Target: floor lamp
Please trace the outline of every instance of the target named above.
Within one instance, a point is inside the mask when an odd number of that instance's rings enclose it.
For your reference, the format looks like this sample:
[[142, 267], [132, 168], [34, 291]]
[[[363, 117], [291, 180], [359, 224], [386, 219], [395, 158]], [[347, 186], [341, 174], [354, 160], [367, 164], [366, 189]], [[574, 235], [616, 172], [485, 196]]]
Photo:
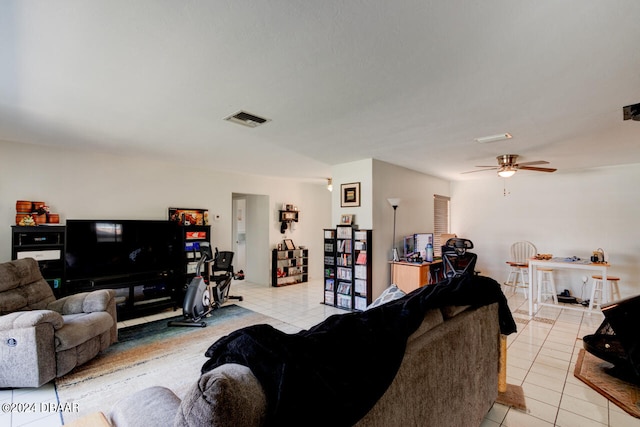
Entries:
[[396, 246], [396, 212], [397, 208], [400, 203], [401, 199], [397, 198], [388, 198], [387, 200], [393, 208], [394, 212], [393, 229], [392, 254], [392, 261], [399, 261], [398, 252]]

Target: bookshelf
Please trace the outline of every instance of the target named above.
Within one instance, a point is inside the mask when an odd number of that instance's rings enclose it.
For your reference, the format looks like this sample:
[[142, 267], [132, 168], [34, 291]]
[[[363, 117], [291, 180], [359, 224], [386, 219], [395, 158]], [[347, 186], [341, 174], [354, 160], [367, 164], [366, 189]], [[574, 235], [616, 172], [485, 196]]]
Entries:
[[336, 260], [336, 229], [324, 229], [324, 298], [323, 302], [328, 305], [336, 306], [336, 288], [335, 284]]
[[324, 229], [324, 303], [348, 310], [364, 310], [371, 302], [371, 259], [370, 254], [372, 235], [372, 230], [360, 230], [350, 225], [339, 225], [334, 229]]
[[372, 302], [371, 298], [372, 290], [372, 265], [370, 261], [370, 248], [372, 237], [372, 230], [354, 230], [353, 237], [354, 276], [354, 283], [353, 302], [355, 310], [363, 310]]
[[308, 249], [300, 249], [284, 250], [272, 249], [272, 286], [277, 287], [296, 284], [308, 281]]
[[336, 231], [336, 306], [340, 308], [349, 309], [353, 309], [353, 227], [345, 225], [338, 225]]

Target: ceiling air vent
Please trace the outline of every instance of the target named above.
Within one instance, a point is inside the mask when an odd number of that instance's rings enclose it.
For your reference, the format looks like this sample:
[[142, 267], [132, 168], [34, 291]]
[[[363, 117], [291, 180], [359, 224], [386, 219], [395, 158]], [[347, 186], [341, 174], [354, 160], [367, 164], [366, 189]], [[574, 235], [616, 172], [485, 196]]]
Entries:
[[623, 107], [623, 120], [630, 120], [640, 121], [640, 104], [633, 104], [635, 105], [631, 105]]
[[225, 120], [235, 123], [254, 128], [272, 120], [263, 118], [244, 111], [240, 111], [236, 113], [225, 118]]

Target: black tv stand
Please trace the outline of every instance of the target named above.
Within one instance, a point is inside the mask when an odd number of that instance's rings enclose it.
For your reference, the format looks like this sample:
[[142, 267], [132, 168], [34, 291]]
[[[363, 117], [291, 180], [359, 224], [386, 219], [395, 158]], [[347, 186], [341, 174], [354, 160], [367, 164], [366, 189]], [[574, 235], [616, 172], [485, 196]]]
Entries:
[[182, 275], [171, 271], [136, 273], [128, 275], [107, 276], [67, 282], [65, 287], [73, 293], [84, 292], [100, 289], [113, 289], [116, 293], [116, 304], [118, 320], [126, 320], [169, 308], [177, 309], [179, 296], [178, 290], [182, 283]]

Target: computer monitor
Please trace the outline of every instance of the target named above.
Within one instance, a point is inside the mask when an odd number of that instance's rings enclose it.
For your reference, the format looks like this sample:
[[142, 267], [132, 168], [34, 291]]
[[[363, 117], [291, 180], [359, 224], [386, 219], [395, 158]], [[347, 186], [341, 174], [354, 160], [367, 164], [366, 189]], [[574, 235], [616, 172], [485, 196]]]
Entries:
[[414, 236], [415, 246], [415, 250], [421, 254], [425, 259], [426, 255], [426, 247], [429, 243], [433, 245], [434, 240], [433, 239], [433, 233], [415, 233]]
[[404, 251], [404, 257], [408, 257], [414, 254], [415, 252], [415, 240], [414, 235], [409, 235], [411, 236], [405, 236], [403, 245]]

